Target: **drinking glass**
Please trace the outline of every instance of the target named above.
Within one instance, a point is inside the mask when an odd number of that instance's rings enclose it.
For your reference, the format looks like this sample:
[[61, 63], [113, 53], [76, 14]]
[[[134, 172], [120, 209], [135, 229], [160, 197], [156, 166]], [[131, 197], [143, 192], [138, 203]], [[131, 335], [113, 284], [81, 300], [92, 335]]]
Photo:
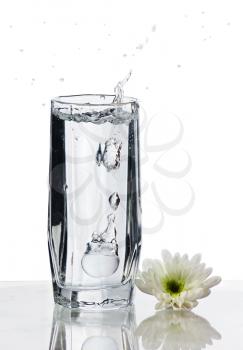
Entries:
[[114, 95], [100, 95], [82, 95], [62, 96], [52, 100], [51, 111], [51, 133], [49, 189], [48, 241], [55, 302], [70, 308], [103, 309], [117, 308], [131, 304], [141, 245], [141, 215], [139, 163], [139, 105], [135, 98], [124, 97], [121, 102], [117, 102]]

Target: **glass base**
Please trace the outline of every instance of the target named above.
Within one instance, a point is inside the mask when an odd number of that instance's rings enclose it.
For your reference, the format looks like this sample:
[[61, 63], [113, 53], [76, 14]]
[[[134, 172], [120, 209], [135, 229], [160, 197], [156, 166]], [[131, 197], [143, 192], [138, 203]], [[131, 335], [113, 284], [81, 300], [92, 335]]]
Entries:
[[118, 309], [132, 304], [133, 291], [133, 287], [131, 281], [127, 283], [117, 286], [98, 289], [80, 290], [79, 291], [75, 290], [68, 289], [64, 287], [59, 287], [56, 285], [54, 285], [54, 299], [55, 303], [63, 306], [69, 308], [75, 308], [91, 310], [97, 311], [100, 310]]

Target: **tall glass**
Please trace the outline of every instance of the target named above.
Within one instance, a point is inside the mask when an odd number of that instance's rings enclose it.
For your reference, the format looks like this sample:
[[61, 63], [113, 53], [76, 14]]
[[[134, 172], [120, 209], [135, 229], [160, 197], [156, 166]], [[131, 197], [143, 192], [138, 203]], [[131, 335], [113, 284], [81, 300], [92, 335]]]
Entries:
[[64, 306], [93, 309], [102, 308], [117, 308], [131, 303], [141, 244], [141, 218], [139, 163], [139, 139], [138, 114], [139, 106], [135, 98], [124, 97], [121, 103], [117, 103], [114, 95], [79, 95], [75, 96], [62, 96], [52, 100], [51, 119], [51, 135], [49, 209], [48, 240], [55, 302]]

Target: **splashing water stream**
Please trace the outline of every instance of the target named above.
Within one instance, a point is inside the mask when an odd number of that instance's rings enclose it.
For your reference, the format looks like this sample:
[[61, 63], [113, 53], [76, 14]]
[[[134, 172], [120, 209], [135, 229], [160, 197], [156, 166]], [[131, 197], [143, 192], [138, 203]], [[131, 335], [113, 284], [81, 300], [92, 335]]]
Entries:
[[130, 78], [132, 73], [132, 71], [131, 69], [124, 79], [118, 82], [114, 89], [115, 95], [115, 99], [114, 97], [113, 103], [121, 103], [123, 99], [124, 95], [124, 86]]

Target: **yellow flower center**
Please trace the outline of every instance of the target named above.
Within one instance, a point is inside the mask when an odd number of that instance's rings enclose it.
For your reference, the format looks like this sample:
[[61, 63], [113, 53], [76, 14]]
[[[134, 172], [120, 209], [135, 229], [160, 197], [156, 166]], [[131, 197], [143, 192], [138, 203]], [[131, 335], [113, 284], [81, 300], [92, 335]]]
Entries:
[[164, 290], [169, 294], [173, 296], [177, 296], [178, 295], [184, 290], [185, 282], [181, 280], [174, 278], [166, 277], [162, 282]]

